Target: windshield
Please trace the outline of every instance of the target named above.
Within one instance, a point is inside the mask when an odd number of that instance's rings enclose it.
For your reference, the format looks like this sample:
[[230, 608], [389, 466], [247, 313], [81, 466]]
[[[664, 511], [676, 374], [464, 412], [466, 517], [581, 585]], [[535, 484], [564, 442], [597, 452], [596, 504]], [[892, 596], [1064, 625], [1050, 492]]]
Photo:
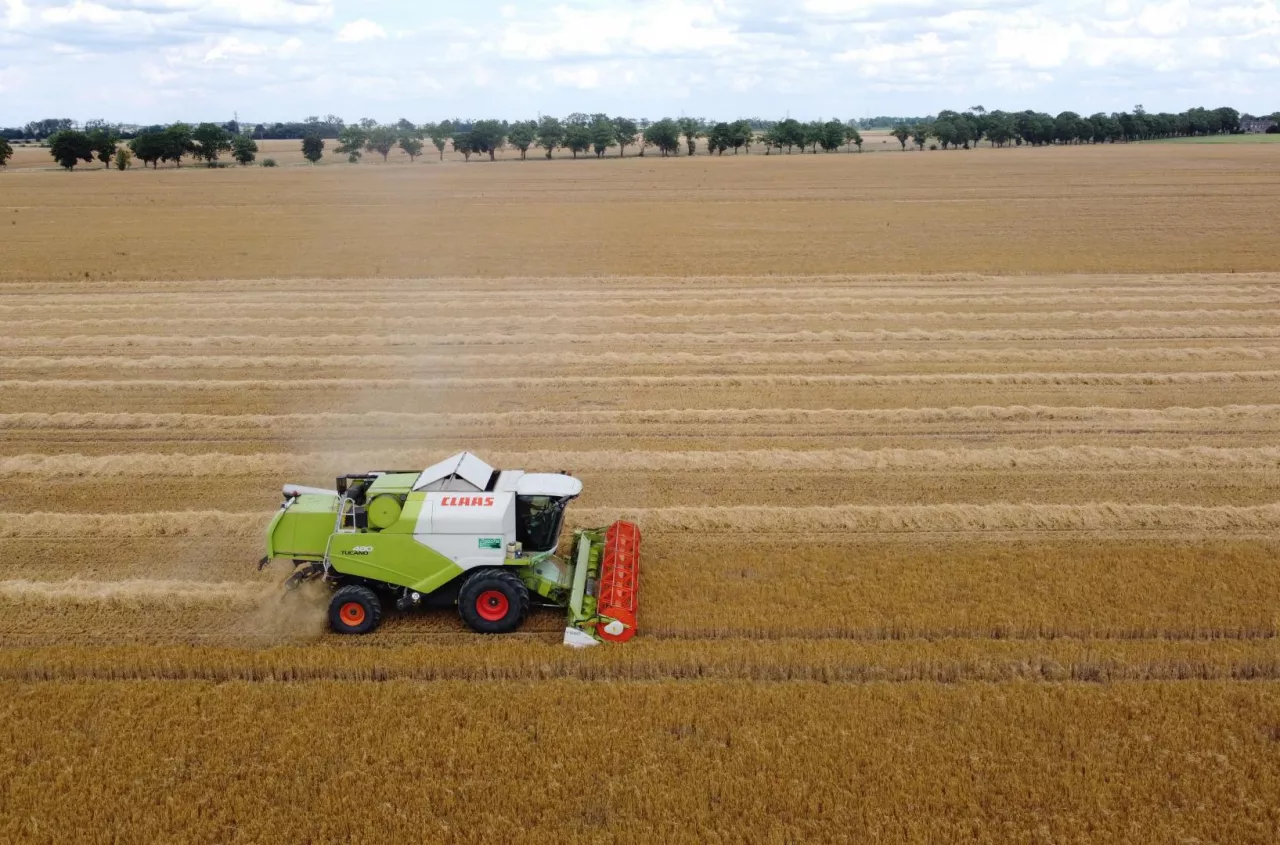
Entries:
[[545, 496], [518, 496], [516, 503], [516, 522], [517, 538], [526, 552], [538, 552], [553, 551], [557, 546], [566, 507], [570, 499]]

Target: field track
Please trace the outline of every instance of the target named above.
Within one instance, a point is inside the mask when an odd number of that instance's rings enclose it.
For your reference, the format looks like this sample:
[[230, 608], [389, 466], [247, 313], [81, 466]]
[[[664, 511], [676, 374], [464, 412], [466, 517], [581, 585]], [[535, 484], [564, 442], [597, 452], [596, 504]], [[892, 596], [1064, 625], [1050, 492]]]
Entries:
[[[1242, 216], [1219, 250], [1182, 264], [1141, 254], [1103, 268], [1069, 250], [1017, 266], [1018, 274], [898, 273], [895, 258], [850, 275], [848, 255], [747, 272], [720, 255], [743, 235], [722, 233], [634, 263], [607, 231], [598, 247], [605, 275], [588, 275], [589, 243], [558, 229], [566, 270], [535, 249], [527, 276], [512, 268], [526, 228], [485, 257], [461, 240], [438, 261], [395, 259], [328, 279], [288, 241], [268, 260], [255, 242], [202, 278], [193, 247], [162, 273], [151, 267], [180, 249], [168, 241], [87, 279], [69, 266], [103, 252], [97, 241], [39, 262], [46, 240], [18, 238], [37, 204], [16, 201], [15, 264], [0, 271], [0, 755], [0, 842], [258, 842], [289, 829], [312, 841], [373, 841], [393, 829], [433, 842], [631, 842], [1277, 842], [1280, 829], [1280, 473], [1280, 274], [1229, 270], [1264, 270], [1257, 248], [1275, 223]], [[644, 531], [640, 634], [630, 645], [574, 653], [560, 647], [561, 615], [537, 610], [520, 634], [500, 641], [468, 634], [451, 611], [391, 616], [375, 635], [354, 640], [325, 633], [323, 594], [280, 595], [281, 567], [256, 572], [264, 528], [285, 482], [325, 486], [340, 471], [421, 467], [465, 447], [502, 466], [575, 472], [586, 486], [568, 519], [576, 526], [632, 517]], [[999, 244], [952, 219], [914, 266], [1001, 270]], [[1166, 164], [1202, 154], [1238, 164], [1202, 200], [1232, 207], [1231, 185], [1273, 190], [1246, 153], [1172, 145]], [[1144, 170], [1156, 241], [1189, 238]], [[508, 187], [535, 215], [550, 186], [524, 173]], [[1031, 245], [1065, 244], [1038, 209], [1027, 223]], [[793, 255], [803, 247], [757, 228], [761, 255]], [[1096, 210], [1093, 181], [1067, 198]], [[51, 221], [72, 198], [59, 194], [43, 212]], [[1005, 213], [981, 207], [975, 219], [996, 226]], [[366, 783], [378, 783], [380, 802], [357, 800]], [[672, 237], [646, 206], [636, 217]], [[200, 177], [159, 172], [156, 183]], [[467, 216], [489, 205], [461, 198]], [[93, 801], [66, 801], [92, 784]]]

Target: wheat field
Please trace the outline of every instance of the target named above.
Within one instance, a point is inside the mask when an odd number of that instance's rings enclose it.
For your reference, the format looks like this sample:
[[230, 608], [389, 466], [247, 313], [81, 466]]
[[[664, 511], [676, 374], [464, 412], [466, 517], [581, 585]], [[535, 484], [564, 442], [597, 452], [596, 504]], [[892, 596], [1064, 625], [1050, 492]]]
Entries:
[[[302, 841], [781, 843], [804, 842], [1273, 842], [1280, 838], [1280, 342], [1276, 220], [1250, 212], [1259, 199], [1280, 200], [1280, 149], [1175, 145], [1126, 149], [975, 151], [971, 158], [887, 155], [664, 162], [712, 182], [694, 192], [649, 161], [601, 162], [560, 184], [521, 164], [389, 167], [142, 173], [2, 173], [0, 276], [0, 841], [246, 843], [290, 836]], [[586, 488], [568, 514], [574, 526], [634, 518], [644, 533], [639, 636], [629, 644], [572, 653], [559, 645], [562, 617], [543, 611], [506, 639], [470, 635], [448, 611], [391, 616], [373, 636], [341, 639], [324, 631], [323, 594], [279, 594], [283, 570], [254, 571], [282, 483], [329, 484], [338, 472], [428, 464], [463, 448], [508, 468], [574, 471]], [[431, 196], [412, 212], [421, 236], [390, 248], [383, 216], [408, 185]], [[77, 204], [107, 227], [56, 250], [56, 232]], [[894, 195], [940, 210], [963, 199], [969, 211], [919, 220]], [[351, 207], [382, 203], [341, 237], [328, 228]], [[1195, 256], [1181, 195], [1203, 195]], [[183, 229], [148, 226], [184, 207], [204, 223]], [[299, 228], [286, 210], [306, 198], [321, 228]], [[998, 171], [1004, 207], [973, 193]], [[832, 212], [839, 220], [798, 242], [792, 233]], [[1150, 213], [1123, 225], [1115, 195]], [[270, 218], [247, 235], [242, 210]], [[1047, 184], [1066, 199], [1039, 202]]]

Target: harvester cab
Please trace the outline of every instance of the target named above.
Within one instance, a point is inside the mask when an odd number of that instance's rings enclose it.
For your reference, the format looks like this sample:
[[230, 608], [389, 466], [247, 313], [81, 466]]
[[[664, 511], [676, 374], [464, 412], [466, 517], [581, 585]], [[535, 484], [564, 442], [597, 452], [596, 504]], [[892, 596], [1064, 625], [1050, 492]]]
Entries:
[[620, 521], [603, 528], [575, 530], [565, 555], [557, 554], [567, 506], [582, 493], [582, 481], [567, 474], [497, 470], [472, 454], [464, 451], [422, 471], [377, 471], [340, 476], [333, 490], [293, 485], [283, 487], [283, 502], [268, 527], [262, 567], [277, 557], [291, 560], [295, 568], [287, 587], [319, 578], [333, 590], [329, 608], [330, 627], [338, 633], [361, 634], [375, 630], [388, 603], [405, 612], [421, 605], [456, 605], [463, 622], [478, 633], [505, 633], [519, 629], [532, 605], [555, 606], [568, 612], [564, 643], [575, 647], [630, 639], [636, 630], [640, 532], [634, 524]]

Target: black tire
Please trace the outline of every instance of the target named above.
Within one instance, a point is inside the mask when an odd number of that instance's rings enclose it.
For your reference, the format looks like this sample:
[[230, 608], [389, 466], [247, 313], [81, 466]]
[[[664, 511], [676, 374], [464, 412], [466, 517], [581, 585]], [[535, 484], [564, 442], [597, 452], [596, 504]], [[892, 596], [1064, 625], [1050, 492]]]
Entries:
[[500, 569], [482, 569], [468, 576], [461, 588], [458, 601], [459, 614], [466, 625], [476, 632], [490, 634], [510, 633], [520, 627], [528, 612], [530, 605], [530, 595], [527, 587], [514, 573]]
[[382, 610], [380, 601], [376, 593], [367, 587], [356, 585], [348, 585], [339, 589], [334, 593], [329, 606], [329, 623], [332, 630], [340, 634], [366, 634], [377, 628], [380, 622]]

